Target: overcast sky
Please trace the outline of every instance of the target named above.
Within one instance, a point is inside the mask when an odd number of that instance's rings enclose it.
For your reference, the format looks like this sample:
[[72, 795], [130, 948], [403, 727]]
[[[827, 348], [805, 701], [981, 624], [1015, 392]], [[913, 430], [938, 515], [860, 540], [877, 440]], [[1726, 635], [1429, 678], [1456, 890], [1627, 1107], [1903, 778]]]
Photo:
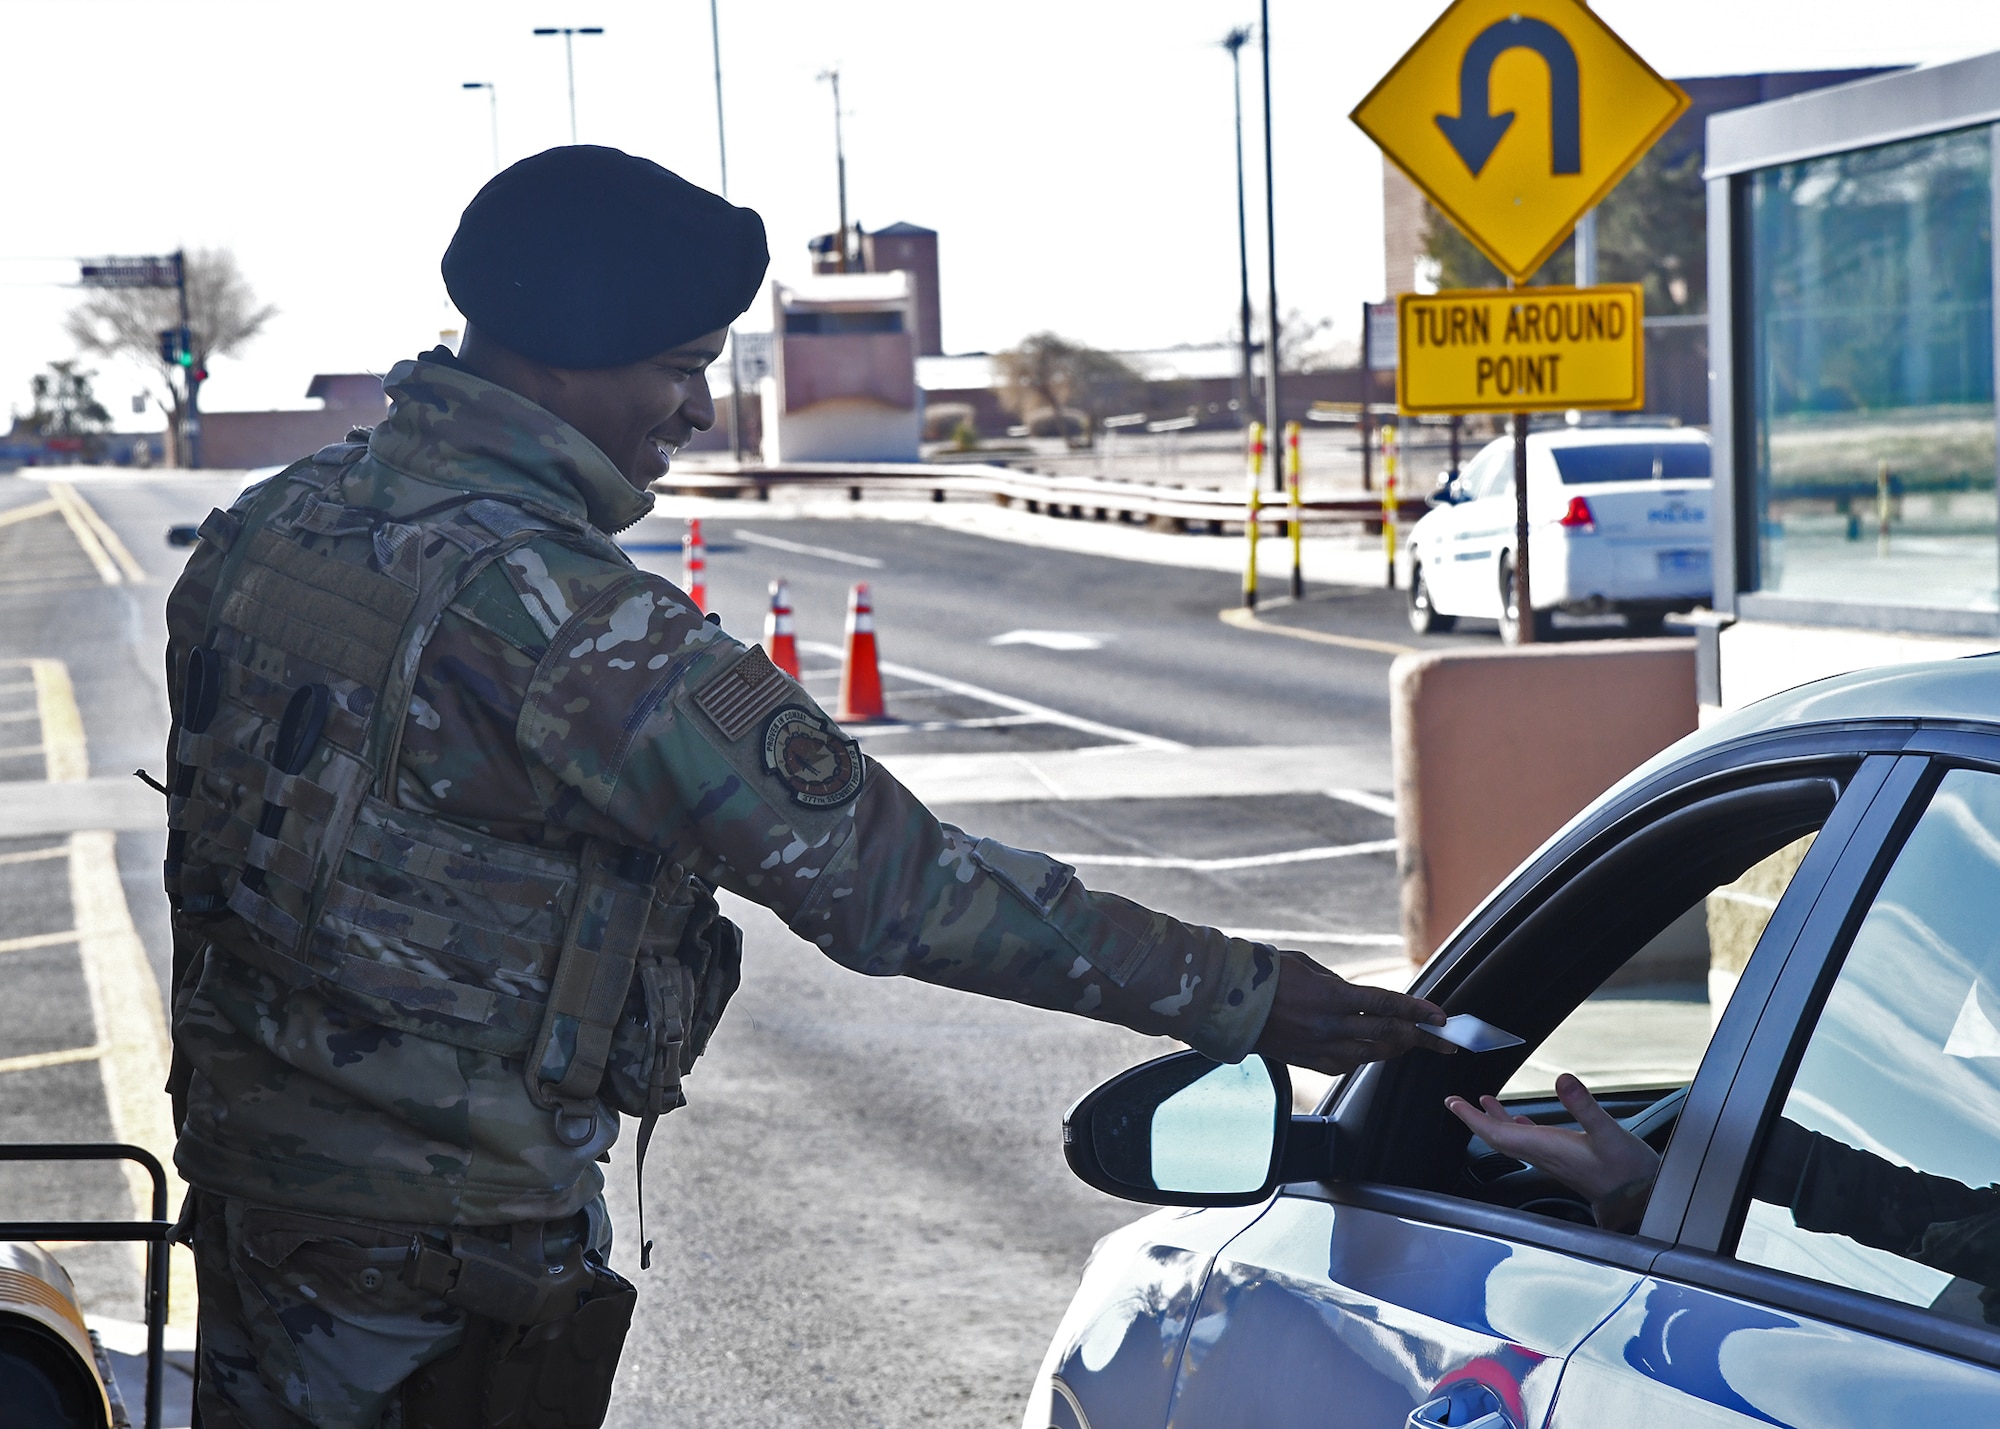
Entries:
[[[71, 350], [61, 330], [79, 255], [227, 245], [279, 317], [238, 359], [217, 361], [203, 401], [212, 410], [299, 404], [314, 372], [379, 371], [457, 325], [436, 270], [461, 208], [492, 170], [487, 99], [463, 81], [497, 83], [501, 163], [569, 140], [562, 39], [532, 36], [535, 25], [604, 25], [606, 35], [575, 40], [578, 137], [644, 154], [711, 188], [719, 182], [707, 0], [0, 0], [0, 125], [7, 178], [0, 227], [0, 395], [25, 408], [30, 374]], [[884, 0], [840, 7], [804, 0], [720, 0], [732, 198], [765, 214], [778, 276], [805, 270], [805, 241], [837, 221], [831, 99], [818, 71], [842, 68], [851, 215], [872, 229], [903, 219], [940, 230], [944, 337], [948, 351], [994, 350], [1045, 327], [1103, 346], [1167, 345], [1222, 337], [1236, 310], [1236, 253], [1229, 60], [1215, 42], [1257, 12], [1247, 0]], [[1272, 0], [1280, 304], [1354, 328], [1358, 303], [1381, 295], [1380, 157], [1345, 115], [1443, 7], [1434, 0]], [[2000, 48], [2000, 5], [1953, 0], [1602, 0], [1597, 11], [1668, 76], [1938, 61]], [[1262, 288], [1261, 176], [1255, 50], [1245, 50], [1254, 284]], [[99, 391], [127, 427], [138, 373], [106, 367]], [[770, 325], [762, 302], [745, 325]]]

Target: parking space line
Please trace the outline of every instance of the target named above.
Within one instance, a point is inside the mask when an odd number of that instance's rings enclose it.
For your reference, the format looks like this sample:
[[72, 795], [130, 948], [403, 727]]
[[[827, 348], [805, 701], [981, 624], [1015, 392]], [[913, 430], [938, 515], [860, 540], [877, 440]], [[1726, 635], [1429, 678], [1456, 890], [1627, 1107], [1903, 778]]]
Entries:
[[0, 854], [0, 866], [30, 862], [67, 856], [69, 852], [67, 842], [42, 848]]
[[883, 569], [887, 563], [883, 559], [843, 551], [832, 548], [792, 541], [738, 528], [730, 533], [734, 539], [753, 545], [870, 569]]
[[1393, 852], [1399, 847], [1396, 839], [1383, 839], [1348, 845], [1316, 847], [1269, 854], [1203, 859], [1175, 857], [1065, 853], [1048, 855], [1062, 862], [1095, 866], [1140, 869], [1165, 869], [1204, 872], [1224, 872]]
[[[1181, 743], [1068, 714], [1059, 710], [913, 667], [882, 660], [880, 671], [898, 678], [914, 680], [948, 693], [958, 694], [1022, 714], [1035, 716], [1041, 721], [1136, 747], [1164, 751], [1179, 751], [1189, 747]], [[839, 647], [817, 642], [800, 641], [799, 649], [811, 653], [840, 657], [843, 653]]]
[[1392, 819], [1397, 815], [1394, 799], [1363, 790], [1347, 788], [1332, 788], [1324, 791], [1328, 797]]
[[79, 933], [75, 929], [65, 931], [21, 936], [12, 938], [0, 939], [0, 954], [73, 943], [79, 940]]
[[100, 1043], [89, 1046], [0, 1058], [0, 1075], [84, 1062], [99, 1061], [105, 1057], [109, 1049]]
[[0, 512], [0, 527], [61, 512], [57, 501], [45, 499]]

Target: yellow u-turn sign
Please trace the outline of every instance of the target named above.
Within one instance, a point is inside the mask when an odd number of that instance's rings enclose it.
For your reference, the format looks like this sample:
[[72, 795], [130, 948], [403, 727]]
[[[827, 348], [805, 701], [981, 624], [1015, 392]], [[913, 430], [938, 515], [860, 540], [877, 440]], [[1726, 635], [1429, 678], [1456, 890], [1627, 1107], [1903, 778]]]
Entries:
[[1585, 288], [1554, 287], [1405, 294], [1398, 296], [1398, 407], [1404, 413], [1451, 413], [1643, 408], [1645, 391], [1642, 288], [1636, 284], [1611, 284]]

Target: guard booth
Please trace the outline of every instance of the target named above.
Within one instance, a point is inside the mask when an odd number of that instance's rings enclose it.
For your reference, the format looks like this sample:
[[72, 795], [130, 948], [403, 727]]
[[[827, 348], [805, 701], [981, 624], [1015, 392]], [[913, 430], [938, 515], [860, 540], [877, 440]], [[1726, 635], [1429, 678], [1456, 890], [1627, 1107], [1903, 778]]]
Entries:
[[1996, 525], [1995, 273], [1996, 158], [2000, 158], [2000, 53], [1883, 76], [1716, 115], [1708, 123], [1710, 349], [1715, 493], [1715, 617], [1699, 628], [1697, 675], [1705, 718], [1807, 680], [1870, 666], [2000, 650], [2000, 525]]
[[916, 291], [909, 272], [822, 274], [792, 283], [772, 282], [773, 333], [771, 370], [759, 387], [765, 414], [763, 454], [767, 463], [810, 461], [917, 461], [922, 419], [920, 391], [916, 381]]

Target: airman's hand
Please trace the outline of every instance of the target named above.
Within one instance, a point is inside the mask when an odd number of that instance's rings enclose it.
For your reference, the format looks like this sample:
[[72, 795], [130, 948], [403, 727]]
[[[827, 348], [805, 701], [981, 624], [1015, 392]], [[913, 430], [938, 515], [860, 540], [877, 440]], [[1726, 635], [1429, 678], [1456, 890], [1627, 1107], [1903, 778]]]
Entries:
[[[1282, 951], [1279, 956], [1279, 982], [1266, 1025], [1255, 1050], [1289, 1064], [1333, 1075], [1344, 1074], [1362, 1063], [1398, 1056], [1417, 1044], [1419, 1025], [1444, 1023], [1445, 1013], [1427, 1001], [1385, 989], [1352, 984], [1300, 952]], [[1429, 1041], [1428, 1046], [1449, 1052], [1449, 1044]]]
[[1576, 1076], [1565, 1073], [1556, 1082], [1556, 1094], [1577, 1123], [1576, 1129], [1540, 1125], [1525, 1117], [1512, 1115], [1496, 1097], [1482, 1097], [1480, 1109], [1458, 1096], [1446, 1098], [1446, 1108], [1495, 1150], [1535, 1166], [1589, 1200], [1600, 1227], [1622, 1231], [1637, 1227], [1660, 1162], [1659, 1154], [1605, 1111]]

